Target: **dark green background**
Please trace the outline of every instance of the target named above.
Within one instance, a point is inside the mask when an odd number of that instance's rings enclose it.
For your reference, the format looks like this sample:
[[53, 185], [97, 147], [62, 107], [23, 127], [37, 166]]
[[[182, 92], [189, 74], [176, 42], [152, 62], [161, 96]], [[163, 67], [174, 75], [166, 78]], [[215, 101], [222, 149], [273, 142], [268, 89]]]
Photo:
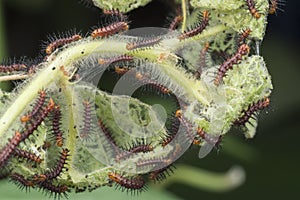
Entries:
[[[256, 198], [281, 199], [298, 199], [300, 188], [300, 158], [299, 154], [300, 128], [300, 82], [299, 27], [300, 15], [298, 14], [300, 7], [300, 1], [290, 0], [283, 8], [285, 12], [278, 12], [277, 16], [270, 16], [265, 39], [262, 44], [261, 52], [265, 59], [273, 79], [274, 89], [271, 99], [271, 105], [265, 114], [260, 115], [259, 127], [256, 137], [252, 140], [246, 140], [237, 133], [231, 133], [228, 137], [238, 140], [244, 149], [250, 148], [251, 155], [245, 154], [237, 147], [229, 147], [225, 137], [223, 147], [219, 153], [214, 152], [204, 159], [200, 160], [197, 157], [198, 150], [194, 148], [190, 151], [186, 155], [180, 162], [187, 163], [191, 165], [210, 170], [223, 172], [227, 170], [233, 165], [240, 165], [245, 168], [247, 175], [246, 182], [240, 187], [232, 191], [224, 193], [214, 193], [192, 188], [178, 184], [171, 185], [167, 189], [183, 199], [252, 199]], [[75, 28], [83, 33], [90, 31], [92, 26], [99, 26], [100, 11], [96, 8], [91, 9], [86, 7], [74, 0], [4, 0], [3, 9], [5, 18], [7, 57], [15, 57], [26, 56], [32, 58], [37, 57], [40, 52], [42, 41], [47, 41], [47, 35], [59, 32], [64, 32]], [[161, 26], [166, 24], [165, 19], [169, 14], [168, 2], [163, 0], [153, 2], [145, 7], [137, 9], [129, 14], [132, 28], [144, 26]], [[1, 195], [4, 191], [0, 191], [0, 199], [6, 199]], [[107, 199], [104, 197], [99, 196], [99, 199]], [[143, 199], [143, 194], [137, 198]], [[30, 193], [25, 196], [30, 198]], [[131, 199], [129, 194], [127, 199]]]

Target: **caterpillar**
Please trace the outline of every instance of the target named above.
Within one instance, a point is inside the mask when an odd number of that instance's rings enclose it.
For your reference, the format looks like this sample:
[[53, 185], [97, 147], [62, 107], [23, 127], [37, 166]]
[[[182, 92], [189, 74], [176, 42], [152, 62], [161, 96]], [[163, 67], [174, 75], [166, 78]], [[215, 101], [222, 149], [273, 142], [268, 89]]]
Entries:
[[206, 66], [206, 62], [207, 58], [206, 60], [207, 53], [209, 49], [210, 45], [209, 42], [205, 42], [204, 48], [200, 51], [199, 59], [200, 61], [199, 67], [197, 69], [194, 73], [194, 77], [197, 79], [200, 79], [202, 72], [202, 68]]
[[119, 21], [121, 22], [116, 22], [111, 24], [107, 26], [96, 29], [91, 33], [91, 37], [94, 39], [98, 37], [102, 37], [101, 38], [110, 36], [111, 35], [115, 34], [121, 31], [125, 31], [128, 30], [129, 27], [127, 23], [123, 21]]
[[256, 112], [265, 108], [270, 104], [270, 100], [269, 98], [266, 98], [262, 99], [257, 102], [250, 105], [249, 105], [247, 109], [242, 111], [243, 115], [236, 120], [235, 119], [234, 124], [238, 125], [242, 125], [246, 124], [253, 115]]
[[21, 141], [23, 141], [29, 137], [38, 127], [44, 120], [53, 109], [55, 106], [55, 104], [52, 98], [50, 98], [47, 106], [42, 109], [41, 110], [36, 116], [36, 119], [30, 121], [30, 124], [26, 124], [25, 129], [22, 133]]
[[98, 59], [98, 63], [102, 65], [105, 64], [111, 64], [116, 62], [125, 61], [132, 61], [133, 59], [133, 57], [125, 54], [123, 55], [122, 55], [106, 59], [100, 58]]
[[115, 140], [112, 135], [111, 130], [110, 132], [109, 128], [106, 127], [101, 119], [99, 119], [98, 122], [99, 127], [100, 127], [103, 132], [104, 136], [105, 136], [109, 143], [115, 151], [115, 152], [119, 153], [119, 148]]
[[76, 34], [70, 37], [64, 38], [62, 38], [58, 39], [52, 42], [46, 47], [45, 51], [47, 55], [49, 55], [56, 49], [62, 46], [79, 40], [83, 38], [81, 37], [83, 36]]
[[21, 133], [17, 131], [16, 131], [13, 137], [10, 139], [9, 140], [8, 144], [3, 148], [1, 149], [0, 154], [0, 169], [5, 165], [14, 152], [15, 148], [20, 144], [22, 137]]
[[183, 20], [183, 17], [180, 15], [179, 15], [175, 17], [172, 21], [169, 26], [169, 30], [172, 31], [176, 29]]
[[262, 16], [261, 15], [256, 8], [256, 6], [254, 0], [246, 0], [246, 3], [248, 7], [249, 11], [254, 18], [258, 19]]
[[168, 130], [168, 134], [166, 138], [165, 137], [161, 143], [162, 147], [164, 147], [170, 143], [175, 137], [179, 128], [180, 122], [178, 118], [172, 115], [171, 122], [171, 126], [169, 132]]
[[91, 104], [88, 100], [84, 100], [83, 103], [84, 108], [83, 115], [83, 127], [80, 131], [80, 137], [85, 140], [91, 139], [90, 138], [91, 129], [92, 123], [91, 106]]
[[163, 168], [150, 172], [148, 176], [150, 180], [154, 181], [154, 183], [163, 181], [163, 180], [167, 179], [167, 177], [174, 173], [174, 169], [176, 169], [176, 168], [173, 164], [169, 165]]
[[109, 9], [104, 9], [103, 12], [103, 14], [108, 15], [121, 15], [122, 13], [118, 10], [120, 9], [115, 9], [107, 10]]
[[241, 59], [242, 61], [242, 57], [248, 54], [250, 50], [250, 47], [246, 44], [241, 44], [236, 53], [230, 58], [228, 59], [223, 63], [222, 63], [218, 69], [217, 75], [214, 81], [214, 84], [218, 86], [221, 82], [223, 78], [226, 74], [226, 72], [230, 69], [232, 69], [233, 65], [238, 63]]
[[144, 160], [140, 160], [136, 162], [137, 169], [138, 168], [142, 168], [146, 166], [164, 166], [168, 165], [172, 163], [172, 160], [171, 159], [159, 158], [149, 158], [151, 159]]
[[109, 179], [113, 181], [119, 185], [119, 186], [123, 188], [122, 190], [130, 190], [135, 192], [137, 190], [144, 190], [145, 186], [145, 182], [143, 178], [140, 176], [128, 178], [114, 172], [109, 172], [108, 175]]
[[20, 121], [24, 123], [29, 121], [32, 117], [34, 117], [43, 106], [45, 102], [47, 95], [45, 90], [41, 90], [40, 92], [39, 90], [39, 96], [35, 103], [32, 107], [33, 107], [33, 110], [27, 114], [21, 117], [20, 120]]
[[156, 81], [149, 79], [147, 79], [147, 77], [138, 72], [137, 71], [135, 78], [136, 76], [136, 79], [146, 85], [151, 90], [155, 90], [162, 94], [170, 94], [171, 92], [171, 90], [166, 87], [165, 86], [161, 84], [156, 82]]
[[48, 181], [55, 178], [59, 176], [64, 168], [65, 168], [64, 165], [65, 165], [69, 154], [69, 150], [67, 149], [63, 149], [61, 153], [60, 157], [56, 164], [55, 168], [51, 169], [51, 170], [43, 174], [38, 174], [34, 175], [33, 180], [38, 183], [39, 183], [43, 182]]
[[61, 113], [60, 106], [58, 105], [56, 106], [55, 106], [52, 112], [53, 112], [52, 121], [52, 132], [56, 140], [56, 144], [58, 147], [62, 147], [64, 142], [63, 134], [63, 130], [62, 132], [60, 125], [61, 125]]
[[165, 147], [166, 146], [175, 138], [176, 134], [171, 134], [167, 136], [161, 143], [162, 147]]
[[206, 133], [203, 129], [199, 127], [197, 130], [197, 133], [200, 137], [201, 138], [206, 142], [209, 144], [213, 145], [217, 147], [220, 145], [222, 138], [221, 136], [213, 136]]
[[117, 154], [116, 160], [118, 160], [118, 161], [122, 159], [126, 158], [132, 155], [132, 154], [139, 153], [143, 152], [144, 153], [148, 152], [153, 151], [153, 146], [150, 144], [136, 144], [134, 145], [126, 151], [123, 152], [118, 155]]
[[29, 191], [31, 190], [29, 189], [34, 187], [34, 183], [32, 181], [25, 179], [23, 175], [16, 173], [14, 173], [9, 176], [10, 180], [11, 181], [15, 183], [18, 187], [19, 188], [22, 190], [25, 188], [26, 192]]
[[69, 198], [68, 197], [67, 193], [69, 190], [67, 185], [55, 185], [52, 183], [48, 181], [46, 181], [42, 183], [38, 186], [42, 189], [43, 189], [43, 192], [50, 192], [50, 196], [51, 198], [54, 193], [54, 199], [58, 198], [59, 200], [63, 194], [65, 198]]
[[240, 35], [239, 39], [238, 40], [238, 44], [242, 44], [246, 42], [246, 40], [249, 36], [251, 33], [252, 32], [250, 28], [246, 28], [245, 31], [244, 29]]
[[278, 7], [284, 5], [284, 0], [270, 0], [269, 9], [269, 14], [275, 14], [276, 12], [276, 10], [283, 10]]
[[115, 16], [119, 17], [121, 21], [125, 20], [126, 19], [126, 15], [124, 15], [121, 11], [120, 13], [119, 9], [115, 9], [107, 10], [109, 9], [104, 9], [103, 12], [103, 14], [108, 15]]
[[130, 50], [143, 49], [149, 48], [157, 44], [159, 44], [159, 42], [163, 39], [160, 37], [153, 37], [155, 38], [146, 39], [140, 40], [142, 41], [137, 41], [129, 43], [126, 45], [126, 49], [132, 51]]
[[203, 18], [200, 24], [191, 30], [187, 31], [186, 31], [180, 35], [178, 37], [179, 40], [182, 40], [187, 38], [192, 37], [198, 34], [202, 33], [202, 32], [209, 24], [209, 11], [205, 10], [204, 12], [203, 10]]
[[25, 71], [29, 68], [24, 64], [14, 64], [10, 65], [0, 65], [0, 73], [6, 73], [18, 71]]
[[183, 115], [182, 110], [177, 110], [175, 113], [175, 117], [179, 119], [180, 122], [184, 127], [186, 131], [185, 132], [188, 138], [187, 138], [189, 142], [190, 140], [191, 144], [193, 142], [195, 137], [194, 136], [192, 133], [191, 128], [192, 130], [192, 126], [190, 122], [183, 117]]
[[42, 162], [42, 159], [38, 156], [32, 153], [25, 150], [20, 150], [22, 149], [15, 148], [14, 153], [14, 155], [20, 158], [24, 158], [30, 161], [32, 161], [39, 164]]

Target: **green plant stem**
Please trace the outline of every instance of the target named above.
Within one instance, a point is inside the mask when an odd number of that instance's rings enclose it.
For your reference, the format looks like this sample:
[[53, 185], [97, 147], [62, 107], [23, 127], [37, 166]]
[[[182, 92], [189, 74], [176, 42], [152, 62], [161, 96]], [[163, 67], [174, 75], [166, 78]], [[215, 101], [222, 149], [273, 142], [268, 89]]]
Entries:
[[[41, 89], [46, 88], [52, 83], [60, 79], [65, 72], [62, 73], [61, 67], [63, 67], [70, 75], [74, 69], [73, 63], [77, 60], [93, 53], [108, 53], [108, 52], [124, 54], [125, 53], [130, 53], [130, 51], [126, 50], [126, 40], [122, 41], [118, 40], [105, 39], [101, 40], [94, 40], [90, 38], [86, 39], [83, 39], [78, 43], [59, 53], [53, 57], [48, 58], [50, 64], [46, 67], [34, 77], [20, 94], [18, 97], [10, 106], [2, 116], [0, 120], [1, 127], [0, 128], [0, 136], [2, 136], [15, 121], [18, 116], [22, 113], [25, 108], [36, 96]], [[195, 86], [200, 84], [182, 74], [173, 70], [172, 74], [176, 74], [176, 79], [183, 83], [186, 90], [189, 91], [189, 94], [197, 99], [205, 105], [209, 102], [200, 94], [198, 94], [198, 86], [196, 91], [191, 86], [197, 87]], [[156, 62], [159, 55], [165, 51], [165, 49], [159, 48], [153, 48], [146, 52], [138, 51], [133, 55], [138, 58], [147, 58]], [[195, 38], [194, 42], [201, 39], [206, 36], [209, 37], [224, 30], [224, 26], [218, 26], [216, 27], [212, 27], [212, 34], [210, 30], [203, 32], [204, 36]], [[182, 45], [182, 41], [172, 38], [170, 39], [166, 39], [161, 43], [165, 43], [170, 49], [177, 48]], [[167, 73], [172, 67], [173, 63], [166, 61], [161, 63]], [[185, 42], [189, 43], [189, 40]]]
[[186, 27], [187, 13], [187, 1], [185, 0], [180, 1], [182, 2], [182, 9], [181, 7], [182, 11], [183, 19], [182, 23], [181, 32], [183, 33], [185, 31]]
[[239, 186], [244, 182], [245, 178], [245, 173], [242, 168], [237, 166], [233, 167], [224, 173], [218, 173], [212, 172], [197, 168], [185, 165], [180, 165], [174, 175], [170, 176], [167, 181], [160, 184], [163, 188], [168, 186], [173, 183], [177, 183], [184, 184], [191, 186], [195, 188], [216, 192], [222, 192], [231, 190]]

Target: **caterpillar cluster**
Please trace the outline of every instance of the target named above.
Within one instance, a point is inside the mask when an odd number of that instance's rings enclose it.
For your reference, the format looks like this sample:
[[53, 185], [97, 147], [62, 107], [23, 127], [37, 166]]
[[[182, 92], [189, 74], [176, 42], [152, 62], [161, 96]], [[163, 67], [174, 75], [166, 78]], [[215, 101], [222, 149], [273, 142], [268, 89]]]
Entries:
[[[63, 145], [63, 133], [60, 127], [61, 119], [61, 115], [60, 106], [55, 103], [46, 90], [41, 90], [30, 111], [19, 118], [23, 126], [20, 131], [16, 131], [12, 138], [9, 139], [7, 144], [0, 150], [0, 172], [4, 171], [8, 168], [10, 168], [10, 162], [14, 157], [25, 162], [32, 163], [31, 167], [39, 169], [39, 166], [43, 164], [44, 160], [35, 152], [29, 151], [20, 147], [27, 140], [31, 142], [30, 136], [33, 135], [43, 122], [48, 123], [49, 120], [52, 125], [52, 131], [55, 137], [56, 143], [60, 149]], [[22, 174], [14, 172], [8, 175], [9, 179], [21, 189], [26, 189], [27, 192], [32, 188], [38, 188], [50, 194], [50, 196], [59, 197], [67, 195], [68, 187], [65, 185], [57, 185], [52, 181], [60, 175], [65, 167], [67, 159], [69, 155], [69, 149], [64, 148], [60, 154], [55, 167], [41, 174], [37, 174], [31, 177], [26, 177]]]
[[[210, 33], [208, 28], [214, 28], [217, 22], [212, 18], [216, 16], [213, 9], [204, 10], [198, 23], [180, 33], [175, 29], [182, 23], [185, 27], [183, 15], [178, 14], [170, 24], [167, 37], [162, 36], [143, 38], [122, 35], [129, 27], [129, 22], [125, 14], [116, 9], [102, 11], [104, 16], [113, 20], [110, 24], [106, 24], [91, 31], [85, 39], [79, 34], [74, 34], [68, 37], [51, 40], [45, 49], [46, 56], [41, 66], [50, 66], [58, 60], [64, 58], [64, 51], [74, 48], [72, 52], [77, 57], [65, 65], [54, 65], [49, 71], [59, 69], [62, 73], [63, 79], [54, 78], [56, 86], [55, 91], [51, 91], [52, 85], [49, 84], [49, 89], [41, 89], [32, 104], [24, 106], [24, 110], [18, 114], [16, 123], [19, 127], [10, 129], [6, 141], [0, 150], [0, 176], [15, 163], [22, 165], [33, 171], [22, 174], [17, 170], [6, 175], [20, 188], [28, 190], [32, 188], [42, 190], [55, 198], [66, 197], [71, 187], [78, 191], [92, 190], [98, 187], [115, 183], [117, 187], [135, 194], [146, 189], [146, 178], [154, 183], [162, 181], [172, 174], [175, 168], [173, 164], [178, 157], [184, 152], [185, 144], [192, 145], [208, 144], [218, 147], [222, 139], [221, 135], [214, 135], [204, 131], [208, 127], [200, 128], [199, 121], [194, 121], [194, 116], [199, 116], [210, 124], [210, 118], [200, 109], [219, 104], [211, 97], [206, 97], [205, 89], [195, 90], [200, 85], [206, 87], [202, 73], [213, 63], [219, 65], [213, 84], [207, 86], [212, 90], [223, 89], [221, 84], [228, 71], [233, 69], [233, 65], [238, 65], [250, 52], [250, 40], [255, 32], [249, 28], [243, 29], [235, 42], [238, 46], [227, 60], [221, 64], [210, 57], [211, 53], [218, 45], [209, 37], [205, 35]], [[149, 137], [146, 134], [139, 138], [132, 136], [137, 131], [134, 126], [130, 127], [130, 134], [126, 135], [124, 130], [119, 130], [105, 101], [111, 103], [119, 109], [118, 114], [123, 114], [123, 107], [118, 107], [113, 103], [112, 99], [117, 99], [123, 103], [126, 95], [121, 95], [108, 92], [97, 87], [96, 98], [85, 90], [79, 95], [78, 86], [85, 86], [87, 90], [96, 88], [85, 83], [81, 75], [92, 76], [89, 72], [96, 72], [111, 73], [112, 68], [117, 75], [131, 75], [137, 85], [148, 91], [170, 99], [174, 97], [175, 108], [167, 114], [167, 118], [163, 128], [154, 136]], [[143, 128], [147, 129], [147, 124], [142, 123], [149, 119], [148, 112], [153, 105], [133, 95], [128, 106], [133, 110], [134, 122], [143, 124]], [[241, 115], [229, 125], [244, 125], [258, 111], [269, 105], [269, 98], [264, 98], [241, 111]], [[262, 14], [254, 0], [246, 0], [243, 9], [246, 5], [255, 22], [259, 22]], [[11, 65], [0, 65], [0, 73], [9, 73], [21, 71], [29, 71], [29, 67], [24, 64], [15, 64]], [[191, 59], [181, 56], [183, 51], [191, 52], [195, 49], [184, 46], [197, 39], [196, 36], [209, 38], [199, 42], [196, 54], [189, 55]], [[98, 158], [101, 152], [110, 166], [104, 169], [105, 177], [100, 175], [94, 185], [93, 174], [107, 163], [100, 163]], [[98, 45], [103, 43], [116, 44], [120, 49], [109, 55], [111, 46], [100, 53]], [[132, 173], [125, 167], [130, 161], [136, 172]], [[90, 49], [81, 48], [86, 44], [94, 44], [93, 53]], [[270, 14], [278, 2], [274, 0], [270, 6]], [[59, 96], [70, 94], [67, 101]], [[71, 177], [77, 169], [79, 173], [78, 177]], [[124, 171], [119, 170], [117, 165], [124, 166]], [[213, 30], [222, 32], [220, 26]], [[71, 173], [67, 173], [69, 167], [73, 167]], [[188, 63], [196, 57], [197, 62]], [[230, 33], [234, 39], [238, 34]], [[159, 112], [155, 117], [160, 120]], [[63, 81], [67, 76], [69, 81]], [[153, 53], [148, 59], [148, 54]], [[80, 45], [80, 51], [76, 49]], [[88, 64], [83, 62], [89, 60]]]

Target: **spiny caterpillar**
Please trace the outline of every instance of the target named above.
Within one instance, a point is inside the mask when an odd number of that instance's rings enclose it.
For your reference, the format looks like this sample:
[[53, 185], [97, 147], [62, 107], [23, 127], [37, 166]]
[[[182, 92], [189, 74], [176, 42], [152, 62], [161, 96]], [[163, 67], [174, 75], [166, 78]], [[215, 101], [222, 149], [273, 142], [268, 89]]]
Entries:
[[20, 71], [25, 71], [29, 68], [24, 64], [14, 64], [10, 65], [0, 65], [0, 73], [6, 73]]
[[222, 140], [221, 136], [212, 136], [206, 133], [202, 128], [198, 128], [197, 133], [200, 137], [201, 138], [206, 142], [217, 147], [218, 147], [221, 142], [221, 138]]
[[110, 179], [116, 183], [123, 188], [121, 189], [124, 190], [124, 189], [128, 191], [129, 190], [132, 192], [145, 190], [145, 182], [143, 178], [139, 176], [135, 177], [132, 177], [128, 178], [114, 172], [109, 172], [108, 175], [109, 179]]
[[91, 106], [92, 104], [88, 100], [84, 100], [83, 102], [84, 110], [83, 116], [84, 120], [82, 129], [80, 131], [80, 137], [85, 140], [90, 139], [91, 129], [92, 124], [91, 113]]
[[127, 44], [126, 47], [127, 50], [129, 50], [144, 49], [149, 48], [157, 44], [161, 41], [161, 37], [155, 37], [157, 38], [152, 38], [139, 41], [132, 42]]
[[55, 106], [55, 104], [52, 98], [50, 98], [47, 106], [41, 109], [41, 110], [38, 114], [35, 119], [31, 119], [25, 126], [25, 130], [22, 132], [22, 136], [21, 140], [23, 141], [29, 137], [40, 125], [45, 119], [48, 115], [53, 109]]
[[232, 69], [233, 65], [238, 63], [243, 57], [244, 56], [248, 54], [250, 50], [250, 48], [247, 44], [243, 44], [241, 45], [240, 45], [236, 53], [230, 58], [223, 63], [222, 63], [218, 69], [217, 75], [214, 81], [215, 85], [219, 85], [221, 83], [222, 79], [226, 74], [227, 71], [231, 69]]
[[254, 103], [251, 105], [249, 105], [247, 109], [242, 111], [243, 115], [237, 119], [234, 123], [235, 124], [239, 125], [243, 125], [249, 121], [249, 120], [255, 113], [256, 112], [265, 108], [270, 105], [270, 99], [268, 98], [264, 98], [266, 99], [259, 100], [258, 102]]
[[43, 174], [39, 174], [34, 176], [33, 179], [36, 183], [40, 183], [54, 179], [58, 177], [61, 173], [64, 168], [64, 166], [66, 163], [69, 152], [69, 150], [67, 149], [63, 149], [63, 151], [61, 153], [59, 160], [58, 160], [56, 165], [55, 168], [52, 169], [48, 171]]
[[6, 164], [8, 160], [12, 155], [16, 147], [18, 146], [22, 139], [22, 136], [20, 132], [16, 132], [14, 136], [10, 139], [8, 144], [3, 148], [1, 149], [0, 154], [0, 168], [2, 168]]
[[9, 177], [12, 182], [14, 182], [22, 191], [25, 187], [26, 192], [31, 190], [29, 189], [32, 187], [34, 187], [34, 183], [30, 180], [25, 179], [23, 175], [16, 173], [14, 173], [9, 176]]
[[[158, 34], [147, 33], [148, 37], [139, 35], [144, 29], [124, 31], [129, 29], [126, 13], [131, 8], [115, 7], [101, 7], [104, 26], [93, 30], [87, 34], [73, 34], [73, 36], [50, 41], [45, 58], [36, 63], [36, 68], [9, 65], [0, 67], [0, 81], [8, 80], [7, 77], [23, 74], [28, 75], [26, 82], [18, 81], [18, 88], [12, 92], [10, 98], [0, 96], [0, 178], [8, 178], [21, 189], [38, 189], [55, 198], [67, 197], [68, 192], [76, 192], [91, 191], [100, 187], [110, 186], [114, 183], [120, 188], [134, 194], [146, 190], [146, 178], [154, 182], [161, 182], [173, 173], [174, 162], [184, 154], [192, 145], [217, 147], [227, 132], [235, 125], [243, 125], [251, 120], [256, 112], [267, 106], [273, 86], [263, 58], [250, 49], [257, 48], [252, 40], [263, 40], [269, 5], [267, 1], [260, 0], [237, 2], [237, 4], [222, 4], [221, 9], [218, 1], [207, 0], [201, 1], [191, 0], [189, 9], [176, 16], [169, 28], [163, 29], [158, 28]], [[246, 125], [244, 136], [253, 137], [255, 132]], [[231, 55], [224, 63], [222, 54]], [[35, 74], [29, 74], [32, 68]], [[197, 17], [200, 11], [202, 18]], [[211, 73], [217, 73], [212, 78]]]
[[206, 42], [203, 49], [200, 52], [199, 58], [200, 62], [199, 66], [195, 72], [194, 73], [195, 78], [199, 79], [201, 76], [202, 70], [205, 66], [206, 68], [207, 63], [206, 65], [207, 59], [207, 55], [210, 45], [208, 42]]
[[63, 195], [63, 197], [68, 198], [67, 191], [68, 193], [69, 189], [67, 185], [55, 185], [51, 182], [47, 182], [47, 181], [39, 185], [39, 186], [45, 193], [49, 193], [50, 198], [51, 197], [54, 196], [54, 199], [58, 198], [59, 200]]
[[15, 149], [14, 150], [14, 155], [17, 157], [27, 159], [28, 161], [32, 161], [38, 163], [39, 165], [42, 161], [42, 159], [38, 156], [32, 153], [25, 150], [22, 150], [17, 148]]
[[120, 153], [119, 155], [118, 153], [116, 160], [118, 160], [118, 161], [122, 159], [125, 159], [136, 153], [144, 153], [148, 152], [153, 151], [153, 146], [150, 144], [136, 144], [132, 146], [132, 147], [125, 151]]
[[192, 37], [198, 34], [199, 34], [208, 26], [209, 22], [209, 12], [210, 11], [207, 10], [203, 11], [203, 18], [200, 24], [188, 31], [186, 31], [179, 36], [178, 37], [179, 40], [182, 40], [187, 38]]
[[126, 20], [127, 16], [126, 18], [126, 15], [125, 15], [117, 9], [113, 9], [109, 10], [108, 9], [104, 9], [103, 12], [103, 14], [108, 15], [119, 17], [121, 21]]
[[107, 59], [103, 58], [99, 58], [98, 61], [98, 63], [102, 65], [105, 64], [112, 64], [117, 62], [126, 61], [132, 61], [133, 59], [133, 57], [128, 55], [122, 55], [114, 57]]
[[179, 16], [174, 17], [173, 21], [170, 23], [169, 28], [170, 31], [174, 30], [178, 27], [181, 22], [182, 22], [183, 18], [181, 15], [177, 15]]
[[56, 141], [56, 145], [60, 147], [62, 147], [64, 142], [63, 133], [63, 131], [61, 129], [61, 111], [60, 106], [55, 106], [53, 111], [52, 122], [52, 128], [53, 136], [55, 137]]
[[165, 86], [161, 84], [156, 82], [156, 81], [148, 79], [147, 77], [142, 75], [141, 73], [137, 72], [135, 76], [137, 80], [141, 82], [143, 85], [144, 83], [146, 87], [151, 90], [158, 91], [159, 93], [166, 94], [170, 94], [171, 92], [171, 90], [166, 87]]
[[254, 1], [255, 0], [246, 0], [246, 3], [248, 7], [249, 11], [254, 18], [258, 19], [262, 16], [261, 15], [258, 11], [256, 7], [256, 5]]
[[154, 181], [154, 183], [158, 182], [162, 182], [163, 180], [167, 179], [167, 177], [174, 173], [174, 171], [175, 167], [173, 165], [169, 165], [169, 166], [163, 168], [155, 171], [152, 171], [149, 175], [149, 179], [153, 181]]
[[27, 122], [31, 119], [35, 117], [35, 116], [40, 110], [44, 105], [46, 98], [47, 95], [45, 90], [41, 90], [39, 93], [39, 98], [38, 98], [33, 106], [33, 110], [27, 114], [23, 116], [20, 118], [21, 122]]
[[82, 36], [77, 34], [74, 35], [70, 37], [64, 38], [62, 38], [58, 39], [52, 42], [47, 46], [45, 50], [46, 54], [50, 55], [56, 48], [57, 50], [57, 48], [70, 43], [78, 40], [82, 39]]
[[115, 34], [121, 31], [125, 31], [128, 30], [129, 27], [127, 23], [128, 22], [122, 21], [118, 22], [116, 22], [104, 27], [99, 28], [94, 30], [91, 34], [92, 38], [103, 37], [107, 37]]
[[248, 38], [251, 33], [251, 29], [250, 28], [246, 28], [245, 31], [244, 29], [240, 35], [239, 39], [238, 40], [238, 44], [241, 44], [246, 43], [246, 39]]
[[275, 14], [277, 10], [283, 10], [279, 7], [282, 6], [284, 5], [284, 0], [269, 0], [270, 2], [269, 10], [269, 14]]

